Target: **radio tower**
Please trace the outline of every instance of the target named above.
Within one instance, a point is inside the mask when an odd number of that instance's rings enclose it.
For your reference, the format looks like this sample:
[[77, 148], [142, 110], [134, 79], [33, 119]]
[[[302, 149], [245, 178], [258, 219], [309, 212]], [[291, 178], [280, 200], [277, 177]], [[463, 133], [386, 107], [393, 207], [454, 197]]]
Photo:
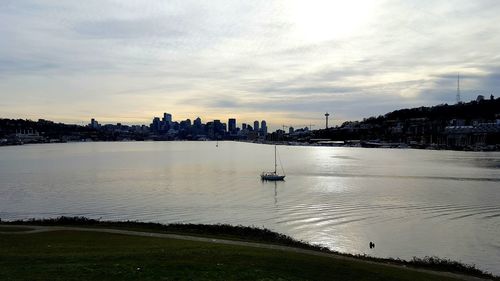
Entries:
[[456, 101], [458, 105], [461, 101], [460, 96], [460, 76], [458, 72], [457, 79], [457, 88]]

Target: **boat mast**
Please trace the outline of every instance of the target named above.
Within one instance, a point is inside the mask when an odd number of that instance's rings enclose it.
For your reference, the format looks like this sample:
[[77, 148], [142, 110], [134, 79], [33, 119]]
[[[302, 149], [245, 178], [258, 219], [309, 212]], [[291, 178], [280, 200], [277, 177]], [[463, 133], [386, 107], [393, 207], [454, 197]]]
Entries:
[[275, 162], [275, 167], [274, 174], [278, 173], [277, 172], [277, 168], [276, 155], [276, 144], [275, 147], [275, 160], [274, 158]]

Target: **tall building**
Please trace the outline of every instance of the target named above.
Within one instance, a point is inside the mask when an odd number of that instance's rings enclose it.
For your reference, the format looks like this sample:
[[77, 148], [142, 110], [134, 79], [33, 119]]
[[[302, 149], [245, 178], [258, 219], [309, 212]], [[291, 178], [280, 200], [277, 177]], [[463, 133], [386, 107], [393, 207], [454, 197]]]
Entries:
[[100, 124], [93, 118], [92, 117], [90, 124], [87, 126], [94, 129], [98, 129], [100, 126]]
[[210, 138], [214, 138], [215, 137], [214, 124], [213, 122], [208, 122], [205, 124], [206, 132]]
[[215, 120], [213, 121], [214, 133], [216, 135], [223, 136], [225, 132], [225, 127], [223, 123], [222, 124], [220, 120]]
[[154, 117], [154, 118], [151, 124], [150, 123], [150, 127], [151, 131], [155, 132], [159, 132], [161, 129], [161, 122], [159, 117]]
[[236, 131], [236, 119], [234, 118], [229, 118], [228, 121], [228, 129], [229, 133], [235, 133]]
[[242, 130], [247, 130], [247, 124], [246, 123], [242, 123]]
[[161, 121], [171, 123], [172, 121], [172, 115], [168, 113], [164, 113], [163, 118], [163, 120]]
[[255, 131], [259, 131], [259, 121], [255, 120], [257, 121], [254, 121], [254, 127], [253, 127]]
[[265, 120], [262, 120], [261, 123], [261, 130], [264, 136], [267, 135], [268, 127], [267, 129], [267, 124]]
[[198, 117], [194, 120], [193, 125], [198, 128], [202, 126], [202, 122], [200, 117]]
[[181, 121], [179, 124], [179, 128], [182, 130], [186, 130], [190, 128], [191, 126], [191, 120], [189, 119], [188, 119]]

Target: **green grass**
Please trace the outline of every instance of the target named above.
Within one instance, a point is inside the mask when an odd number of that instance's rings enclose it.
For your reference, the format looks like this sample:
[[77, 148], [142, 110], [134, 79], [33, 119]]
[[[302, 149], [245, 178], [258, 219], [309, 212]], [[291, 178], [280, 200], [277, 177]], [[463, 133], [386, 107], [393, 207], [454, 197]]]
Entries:
[[456, 261], [444, 258], [426, 256], [422, 258], [415, 257], [411, 260], [406, 260], [390, 258], [379, 258], [363, 255], [355, 255], [335, 252], [323, 247], [296, 240], [286, 235], [274, 232], [268, 229], [244, 226], [239, 225], [235, 226], [223, 224], [208, 225], [204, 224], [164, 224], [149, 222], [125, 221], [104, 221], [92, 219], [84, 217], [68, 217], [62, 216], [55, 218], [35, 219], [12, 221], [4, 221], [0, 220], [0, 228], [4, 225], [16, 225], [65, 226], [70, 226], [89, 228], [108, 228], [146, 232], [165, 233], [242, 241], [246, 241], [287, 246], [306, 249], [354, 258], [360, 261], [365, 260], [381, 263], [390, 264], [394, 264], [410, 268], [427, 269], [437, 271], [451, 272], [494, 280], [500, 280], [500, 278], [489, 273], [480, 270], [473, 265], [466, 264]]
[[443, 277], [421, 273], [405, 269], [371, 264], [361, 261], [347, 261], [330, 258], [272, 250], [169, 239], [142, 237], [94, 232], [61, 231], [19, 235], [0, 234], [0, 280], [177, 280], [455, 280]]
[[178, 234], [214, 238], [282, 245], [318, 251], [325, 253], [331, 253], [363, 260], [367, 260], [382, 263], [388, 263], [411, 267], [422, 268], [438, 271], [445, 271], [492, 279], [498, 280], [500, 279], [489, 273], [481, 271], [473, 265], [464, 264], [460, 262], [438, 257], [428, 257], [418, 258], [416, 257], [411, 260], [405, 260], [390, 258], [379, 258], [362, 255], [354, 255], [343, 253], [334, 252], [327, 248], [296, 240], [286, 235], [274, 232], [268, 229], [243, 226], [235, 226], [223, 224], [208, 225], [202, 224], [164, 224], [148, 222], [126, 221], [104, 221], [83, 217], [68, 217], [62, 216], [55, 218], [35, 219], [12, 221], [0, 221], [0, 225], [31, 225], [54, 226], [71, 226], [91, 228], [109, 228], [149, 232]]
[[180, 234], [186, 235], [246, 241], [262, 242], [318, 250], [326, 250], [328, 249], [309, 244], [302, 241], [298, 241], [284, 234], [274, 232], [268, 229], [245, 226], [240, 225], [236, 226], [225, 224], [215, 224], [211, 225], [201, 224], [184, 224], [180, 223], [170, 224], [164, 224], [148, 222], [126, 221], [103, 221], [82, 217], [68, 217], [63, 216], [55, 218], [22, 220], [5, 222], [0, 220], [0, 224], [29, 225], [54, 226], [66, 226], [110, 228], [161, 233]]
[[32, 228], [26, 227], [5, 227], [1, 225], [0, 226], [0, 232], [21, 232], [33, 230]]

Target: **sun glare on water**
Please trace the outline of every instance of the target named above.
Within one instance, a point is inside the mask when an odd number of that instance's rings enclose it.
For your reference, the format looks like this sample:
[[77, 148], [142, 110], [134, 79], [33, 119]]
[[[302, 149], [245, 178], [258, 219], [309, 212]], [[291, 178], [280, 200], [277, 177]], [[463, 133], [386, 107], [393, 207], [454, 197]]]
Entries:
[[333, 1], [323, 0], [301, 1], [297, 0], [289, 3], [289, 15], [298, 37], [303, 40], [310, 43], [316, 43], [324, 41], [339, 39], [355, 35], [358, 32], [368, 23], [371, 15], [372, 15], [376, 5], [376, 1]]

